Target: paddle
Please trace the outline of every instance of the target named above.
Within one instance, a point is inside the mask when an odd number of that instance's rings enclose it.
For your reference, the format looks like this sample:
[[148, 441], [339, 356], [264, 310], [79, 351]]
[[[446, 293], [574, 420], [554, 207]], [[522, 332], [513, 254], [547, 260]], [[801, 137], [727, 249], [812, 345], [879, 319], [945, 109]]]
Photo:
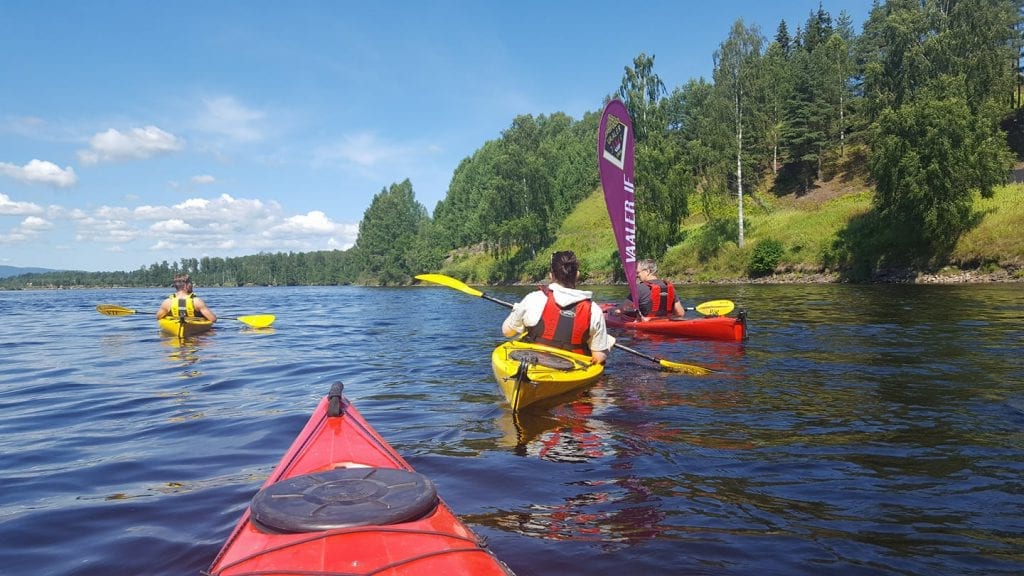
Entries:
[[720, 316], [725, 315], [734, 310], [735, 306], [734, 302], [727, 300], [714, 300], [701, 303], [695, 307], [686, 307], [685, 310], [696, 311], [705, 316]]
[[[277, 317], [271, 314], [261, 314], [236, 317], [222, 316], [217, 317], [232, 320], [237, 320], [253, 328], [262, 328], [269, 327]], [[108, 316], [120, 316], [133, 315], [139, 313], [135, 310], [111, 304], [100, 304], [95, 307], [99, 313]]]
[[[419, 280], [438, 284], [449, 287], [470, 295], [482, 298], [509, 308], [513, 306], [512, 304], [490, 296], [485, 293], [475, 289], [456, 279], [442, 274], [421, 274], [414, 277]], [[669, 370], [696, 375], [705, 375], [712, 372], [708, 369], [698, 366], [674, 362], [645, 354], [616, 342], [613, 346], [627, 352], [656, 363]]]

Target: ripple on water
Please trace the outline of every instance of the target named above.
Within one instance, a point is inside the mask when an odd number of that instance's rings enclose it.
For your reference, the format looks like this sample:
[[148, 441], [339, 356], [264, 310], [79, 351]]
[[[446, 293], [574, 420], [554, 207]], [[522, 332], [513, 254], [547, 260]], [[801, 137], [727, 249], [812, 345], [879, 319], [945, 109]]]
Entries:
[[[649, 361], [616, 350], [603, 379], [593, 386], [513, 416], [490, 373], [489, 357], [507, 309], [445, 289], [289, 288], [210, 289], [203, 294], [224, 315], [271, 311], [278, 317], [272, 332], [253, 332], [226, 321], [215, 333], [183, 343], [160, 335], [150, 317], [106, 318], [94, 312], [99, 301], [151, 310], [164, 291], [111, 290], [0, 294], [0, 305], [17, 320], [25, 309], [53, 311], [0, 335], [0, 449], [5, 457], [0, 472], [0, 563], [9, 574], [195, 574], [206, 568], [251, 499], [332, 382], [340, 379], [364, 416], [416, 469], [433, 479], [446, 502], [519, 574], [912, 575], [1015, 575], [1024, 572], [1021, 534], [1023, 420], [1019, 321], [1024, 309], [1019, 290], [982, 287], [692, 286], [685, 293], [697, 299], [732, 298], [750, 311], [751, 337], [745, 344], [656, 339], [622, 334], [622, 342], [646, 353], [712, 367], [718, 372], [701, 378], [661, 371]], [[517, 300], [529, 287], [494, 290], [501, 299]], [[611, 286], [600, 293], [619, 298], [624, 289]], [[370, 314], [370, 304], [388, 303]]]

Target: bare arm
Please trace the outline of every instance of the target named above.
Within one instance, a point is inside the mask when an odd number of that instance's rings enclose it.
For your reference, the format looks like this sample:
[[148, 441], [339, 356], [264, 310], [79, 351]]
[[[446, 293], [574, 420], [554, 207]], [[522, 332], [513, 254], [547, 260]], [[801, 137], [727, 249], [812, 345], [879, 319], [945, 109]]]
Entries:
[[681, 302], [677, 299], [674, 305], [674, 311], [675, 315], [681, 317], [685, 316], [685, 309]]
[[604, 364], [607, 359], [608, 353], [615, 344], [615, 338], [607, 333], [607, 328], [605, 322], [604, 315], [598, 311], [597, 315], [592, 312], [590, 326], [590, 342], [591, 356], [594, 363]]
[[194, 306], [197, 312], [212, 322], [217, 322], [217, 316], [209, 308], [201, 298], [194, 298]]
[[513, 337], [525, 329], [521, 319], [523, 315], [522, 310], [513, 307], [513, 311], [507, 316], [502, 325], [502, 332], [505, 337]]

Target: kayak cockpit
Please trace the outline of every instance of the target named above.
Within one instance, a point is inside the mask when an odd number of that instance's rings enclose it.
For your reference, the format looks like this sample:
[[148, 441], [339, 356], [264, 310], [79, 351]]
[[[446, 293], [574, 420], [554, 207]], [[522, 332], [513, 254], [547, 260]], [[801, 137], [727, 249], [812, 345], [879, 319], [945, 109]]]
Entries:
[[407, 522], [426, 516], [437, 507], [438, 497], [434, 484], [429, 478], [416, 472], [390, 468], [364, 467], [343, 467], [321, 472], [300, 475], [271, 484], [258, 492], [251, 502], [251, 517], [260, 529], [272, 533], [300, 533], [372, 525], [388, 525]]

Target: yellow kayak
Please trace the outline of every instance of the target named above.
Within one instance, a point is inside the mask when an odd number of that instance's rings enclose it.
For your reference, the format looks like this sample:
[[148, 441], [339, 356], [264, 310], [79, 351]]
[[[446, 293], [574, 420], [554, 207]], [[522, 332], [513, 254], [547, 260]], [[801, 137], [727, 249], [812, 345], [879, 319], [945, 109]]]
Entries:
[[211, 321], [201, 318], [188, 318], [183, 320], [176, 317], [167, 316], [157, 319], [161, 330], [168, 334], [182, 338], [189, 337], [204, 333], [211, 329], [213, 325]]
[[498, 383], [513, 410], [517, 410], [538, 401], [560, 395], [595, 382], [603, 373], [604, 365], [592, 363], [590, 357], [552, 347], [520, 341], [509, 341], [497, 346], [492, 354], [492, 368]]

